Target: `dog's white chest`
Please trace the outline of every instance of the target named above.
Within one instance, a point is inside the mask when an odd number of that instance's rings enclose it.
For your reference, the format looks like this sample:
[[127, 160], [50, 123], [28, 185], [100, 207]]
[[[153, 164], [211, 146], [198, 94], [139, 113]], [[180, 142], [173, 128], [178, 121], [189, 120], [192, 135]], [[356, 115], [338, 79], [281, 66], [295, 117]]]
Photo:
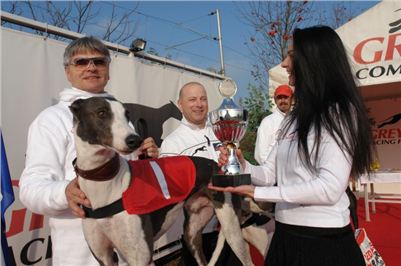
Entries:
[[79, 184], [81, 189], [85, 194], [90, 201], [93, 210], [107, 205], [116, 201], [121, 198], [122, 194], [128, 187], [131, 179], [131, 176], [128, 164], [125, 160], [120, 158], [120, 169], [117, 175], [113, 178], [109, 180], [105, 181], [96, 181], [85, 179], [79, 176]]

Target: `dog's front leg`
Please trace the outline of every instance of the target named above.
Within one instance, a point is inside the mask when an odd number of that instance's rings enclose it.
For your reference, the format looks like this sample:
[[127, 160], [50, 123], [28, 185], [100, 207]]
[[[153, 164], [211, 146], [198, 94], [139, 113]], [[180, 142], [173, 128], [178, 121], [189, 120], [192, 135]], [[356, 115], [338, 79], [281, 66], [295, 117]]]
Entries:
[[188, 248], [195, 259], [199, 265], [205, 265], [208, 264], [203, 251], [202, 238], [202, 232], [206, 225], [210, 221], [214, 214], [213, 205], [210, 199], [206, 195], [200, 192], [195, 194], [188, 199], [185, 205], [185, 213], [186, 215], [184, 225], [184, 239]]
[[100, 265], [111, 266], [117, 264], [113, 260], [113, 244], [109, 239], [103, 232], [103, 231], [98, 224], [96, 219], [85, 218], [82, 223], [83, 227], [84, 235], [87, 242], [92, 253]]
[[223, 233], [224, 232], [220, 231], [218, 237], [216, 245], [215, 250], [214, 250], [210, 260], [207, 265], [208, 266], [214, 266], [217, 262], [222, 251], [224, 247], [225, 242], [225, 238]]
[[109, 221], [103, 225], [103, 229], [127, 263], [131, 266], [145, 266], [152, 265], [153, 235], [150, 218], [149, 215], [141, 215], [128, 214], [125, 210], [108, 219]]
[[221, 225], [221, 229], [228, 243], [233, 251], [244, 266], [248, 266], [253, 265], [250, 254], [249, 246], [244, 239], [241, 232], [240, 222], [234, 208], [232, 201], [232, 194], [225, 192], [224, 195], [224, 199], [223, 203], [216, 203], [216, 207], [215, 209], [216, 215]]

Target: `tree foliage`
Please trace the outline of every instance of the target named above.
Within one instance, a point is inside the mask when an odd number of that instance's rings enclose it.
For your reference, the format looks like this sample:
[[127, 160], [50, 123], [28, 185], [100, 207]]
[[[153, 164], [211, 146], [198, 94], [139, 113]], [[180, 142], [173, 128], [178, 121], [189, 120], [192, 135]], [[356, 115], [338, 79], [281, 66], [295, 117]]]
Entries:
[[250, 97], [242, 98], [240, 99], [240, 103], [248, 112], [248, 125], [246, 133], [240, 144], [241, 149], [243, 152], [245, 159], [254, 164], [258, 163], [254, 158], [254, 148], [255, 146], [257, 129], [260, 124], [261, 120], [267, 115], [271, 114], [271, 108], [273, 104], [271, 100], [268, 95], [267, 91], [260, 86], [256, 86], [249, 84], [247, 89]]
[[268, 71], [279, 63], [285, 58], [288, 44], [291, 40], [291, 36], [294, 29], [298, 27], [303, 27], [320, 24], [324, 24], [332, 27], [337, 28], [353, 18], [358, 13], [362, 11], [357, 8], [350, 7], [359, 4], [345, 1], [333, 3], [313, 1], [250, 1], [247, 7], [240, 9], [242, 20], [253, 28], [246, 43], [251, 54], [255, 58], [252, 73], [256, 83], [268, 89]]
[[243, 138], [240, 143], [240, 148], [246, 160], [251, 163], [255, 165], [257, 164], [257, 162], [254, 158], [254, 153], [256, 138], [257, 133], [252, 131], [250, 131], [248, 130]]
[[242, 9], [241, 12], [244, 22], [252, 26], [254, 30], [246, 43], [250, 52], [255, 59], [255, 63], [253, 67], [252, 75], [260, 86], [268, 88], [268, 70], [283, 60], [286, 55], [286, 50], [291, 38], [293, 30], [311, 19], [311, 10], [313, 3], [306, 1], [250, 1], [247, 9]]
[[249, 84], [247, 89], [249, 96], [244, 98], [240, 98], [240, 104], [247, 110], [249, 114], [248, 121], [248, 128], [247, 126], [248, 131], [256, 132], [258, 126], [263, 118], [271, 113], [270, 110], [273, 104], [271, 99], [269, 99], [268, 93], [261, 86], [257, 86]]

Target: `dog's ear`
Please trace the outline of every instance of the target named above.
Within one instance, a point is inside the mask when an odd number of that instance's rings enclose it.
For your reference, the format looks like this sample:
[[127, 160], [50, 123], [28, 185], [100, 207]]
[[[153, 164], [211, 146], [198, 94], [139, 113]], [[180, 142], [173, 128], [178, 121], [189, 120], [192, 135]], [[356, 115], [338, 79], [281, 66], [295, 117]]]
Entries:
[[78, 121], [79, 121], [79, 113], [82, 105], [84, 101], [83, 99], [77, 99], [79, 100], [75, 100], [69, 107], [69, 108], [73, 115], [74, 121], [74, 123]]

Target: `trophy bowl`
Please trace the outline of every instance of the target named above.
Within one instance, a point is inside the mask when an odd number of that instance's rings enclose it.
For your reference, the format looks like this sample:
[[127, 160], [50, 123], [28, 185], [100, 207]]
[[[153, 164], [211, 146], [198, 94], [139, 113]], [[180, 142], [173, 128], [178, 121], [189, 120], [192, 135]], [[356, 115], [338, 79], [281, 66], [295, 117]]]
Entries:
[[241, 168], [236, 154], [236, 150], [239, 145], [240, 140], [244, 137], [246, 131], [248, 120], [248, 112], [244, 109], [236, 104], [232, 98], [237, 89], [235, 83], [231, 80], [225, 80], [220, 84], [219, 89], [220, 92], [225, 98], [219, 108], [209, 113], [209, 120], [212, 126], [214, 133], [219, 140], [226, 145], [229, 153], [227, 165], [223, 166], [222, 169], [223, 174], [217, 174], [212, 177], [212, 184], [215, 186], [225, 187], [230, 186], [237, 186], [247, 184], [251, 184], [251, 179], [249, 174], [241, 174]]

